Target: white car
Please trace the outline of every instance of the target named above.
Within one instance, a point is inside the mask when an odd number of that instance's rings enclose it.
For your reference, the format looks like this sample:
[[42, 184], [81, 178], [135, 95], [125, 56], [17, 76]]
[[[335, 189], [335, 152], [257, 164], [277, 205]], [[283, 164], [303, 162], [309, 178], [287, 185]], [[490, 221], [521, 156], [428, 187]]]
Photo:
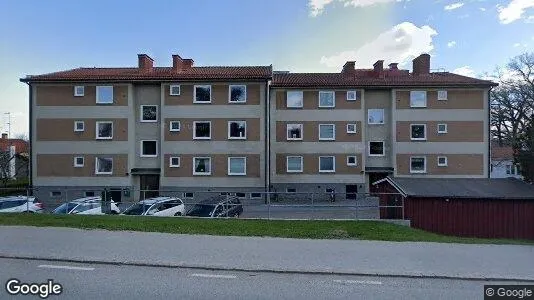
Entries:
[[[52, 213], [57, 214], [76, 214], [99, 215], [103, 215], [102, 208], [102, 201], [101, 197], [87, 197], [83, 198], [79, 198], [63, 204], [56, 208]], [[114, 201], [111, 201], [111, 207], [110, 214], [119, 214], [120, 210]]]
[[154, 216], [185, 216], [185, 206], [183, 202], [180, 198], [172, 197], [156, 197], [143, 200], [131, 206], [122, 213], [124, 215], [131, 215]]
[[23, 196], [10, 196], [8, 197], [0, 197], [0, 213], [10, 213], [8, 212], [15, 213], [20, 212], [39, 213], [43, 213], [43, 204], [38, 201], [35, 197], [29, 196], [31, 197]]

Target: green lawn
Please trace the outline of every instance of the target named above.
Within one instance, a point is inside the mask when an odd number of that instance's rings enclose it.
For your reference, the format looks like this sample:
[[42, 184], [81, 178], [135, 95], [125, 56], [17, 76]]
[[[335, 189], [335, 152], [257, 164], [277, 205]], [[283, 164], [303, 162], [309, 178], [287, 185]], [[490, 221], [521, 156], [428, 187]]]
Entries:
[[146, 217], [112, 216], [53, 215], [44, 214], [0, 214], [0, 225], [16, 225], [62, 227], [67, 227], [87, 229], [99, 229], [194, 234], [200, 234], [230, 236], [260, 236], [313, 239], [350, 239], [373, 240], [441, 242], [446, 243], [473, 243], [496, 244], [528, 244], [533, 245], [534, 241], [514, 240], [462, 238], [445, 236], [403, 226], [377, 221], [302, 221], [264, 220], [214, 219], [174, 218]]

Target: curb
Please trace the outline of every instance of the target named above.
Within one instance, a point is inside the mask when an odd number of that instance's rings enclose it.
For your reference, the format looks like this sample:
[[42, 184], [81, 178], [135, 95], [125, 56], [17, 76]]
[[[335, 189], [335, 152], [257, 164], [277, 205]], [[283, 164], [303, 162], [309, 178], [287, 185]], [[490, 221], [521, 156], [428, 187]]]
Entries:
[[198, 265], [191, 265], [183, 263], [174, 264], [170, 263], [165, 264], [137, 262], [133, 261], [115, 261], [93, 260], [65, 258], [56, 258], [32, 256], [8, 255], [0, 254], [0, 259], [32, 260], [39, 261], [78, 263], [106, 265], [123, 266], [151, 267], [164, 268], [176, 268], [200, 270], [219, 271], [252, 272], [283, 274], [298, 274], [321, 275], [358, 276], [398, 278], [431, 279], [466, 280], [467, 281], [491, 281], [520, 282], [534, 282], [534, 278], [505, 277], [461, 276], [440, 275], [430, 274], [402, 274], [363, 272], [340, 271], [318, 270], [301, 270], [281, 269], [259, 268], [228, 267], [220, 266]]

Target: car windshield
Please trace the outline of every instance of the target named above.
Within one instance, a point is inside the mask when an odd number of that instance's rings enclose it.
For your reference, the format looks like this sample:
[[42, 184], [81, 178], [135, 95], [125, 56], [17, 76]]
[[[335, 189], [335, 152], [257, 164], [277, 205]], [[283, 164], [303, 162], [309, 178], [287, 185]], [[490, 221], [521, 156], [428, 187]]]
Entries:
[[192, 216], [207, 217], [213, 210], [215, 206], [216, 205], [210, 204], [196, 204], [187, 214], [187, 215]]
[[149, 209], [151, 205], [146, 204], [142, 204], [138, 203], [133, 205], [126, 210], [125, 210], [123, 214], [128, 215], [141, 215]]
[[69, 212], [78, 205], [78, 203], [70, 202], [69, 203], [65, 203], [54, 209], [53, 213], [56, 214], [65, 214]]

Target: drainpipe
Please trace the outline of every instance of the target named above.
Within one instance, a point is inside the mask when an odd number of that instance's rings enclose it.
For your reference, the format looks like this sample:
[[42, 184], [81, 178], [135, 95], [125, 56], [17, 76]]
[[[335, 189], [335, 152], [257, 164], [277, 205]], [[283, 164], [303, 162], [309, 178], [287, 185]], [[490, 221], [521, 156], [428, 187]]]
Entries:
[[[265, 119], [264, 123], [265, 128], [264, 132], [265, 138], [265, 150], [264, 154], [265, 158], [264, 166], [265, 186], [264, 188], [265, 192], [270, 192], [270, 184], [271, 180], [270, 175], [270, 145], [271, 141], [270, 134], [270, 80], [267, 80], [266, 84], [265, 99]], [[265, 197], [270, 197], [267, 193]]]
[[33, 151], [32, 147], [33, 131], [32, 127], [33, 121], [33, 104], [32, 106], [33, 91], [31, 83], [27, 82], [27, 84], [29, 88], [29, 130], [28, 152], [29, 157], [28, 168], [29, 175], [28, 178], [28, 186], [30, 190], [29, 194], [27, 195], [34, 195], [33, 190], [33, 185], [32, 187], [33, 181], [32, 182], [33, 172], [33, 154], [32, 156]]
[[491, 179], [491, 139], [492, 141], [491, 132], [491, 91], [493, 87], [490, 86], [489, 90], [488, 91], [488, 129], [487, 127], [488, 133], [488, 163], [487, 167], [488, 173], [487, 177]]

